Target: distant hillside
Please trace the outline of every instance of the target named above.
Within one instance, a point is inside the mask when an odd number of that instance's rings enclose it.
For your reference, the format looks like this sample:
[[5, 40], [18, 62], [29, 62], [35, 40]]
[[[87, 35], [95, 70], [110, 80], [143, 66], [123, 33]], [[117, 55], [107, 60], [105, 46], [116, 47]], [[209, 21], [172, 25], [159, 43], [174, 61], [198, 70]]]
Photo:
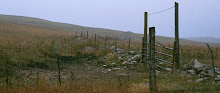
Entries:
[[189, 37], [191, 38], [186, 38], [184, 39], [195, 41], [209, 43], [219, 43], [220, 45], [220, 38], [206, 37]]
[[[39, 32], [43, 34], [43, 33], [47, 33], [52, 32], [57, 34], [61, 34], [68, 33], [68, 35], [74, 35], [74, 34], [77, 30], [78, 34], [83, 31], [85, 31], [83, 32], [89, 31], [90, 35], [92, 33], [98, 33], [99, 35], [106, 36], [117, 37], [121, 39], [128, 40], [128, 38], [132, 38], [130, 39], [136, 41], [141, 41], [143, 36], [143, 34], [139, 34], [130, 32], [126, 32], [114, 30], [99, 28], [87, 27], [71, 24], [54, 22], [42, 19], [28, 17], [20, 16], [4, 15], [0, 15], [0, 24], [5, 26], [9, 25], [13, 25], [18, 28], [19, 28], [20, 25], [22, 28], [21, 33], [27, 33], [31, 32], [32, 27], [33, 28], [35, 33]], [[158, 41], [161, 43], [173, 44], [174, 40], [173, 38], [161, 36], [157, 36], [156, 39]], [[185, 45], [205, 45], [205, 43], [192, 41], [183, 39], [180, 39], [180, 44]], [[5, 31], [8, 29], [12, 29], [10, 26], [8, 28], [4, 28], [4, 31], [0, 26], [1, 33], [3, 33], [7, 36]], [[13, 29], [9, 31], [17, 31], [17, 29]], [[28, 30], [26, 29], [24, 28], [28, 28]], [[0, 35], [1, 36], [2, 34]]]

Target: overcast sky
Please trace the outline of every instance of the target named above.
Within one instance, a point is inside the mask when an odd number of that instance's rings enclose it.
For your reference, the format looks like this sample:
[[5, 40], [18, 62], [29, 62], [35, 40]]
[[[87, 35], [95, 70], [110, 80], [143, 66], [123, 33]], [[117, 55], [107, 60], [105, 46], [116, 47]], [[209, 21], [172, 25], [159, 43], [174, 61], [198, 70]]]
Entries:
[[[0, 14], [26, 16], [40, 18], [58, 22], [70, 23], [84, 26], [104, 28], [126, 31], [129, 31], [137, 33], [143, 33], [144, 20], [144, 13], [146, 10], [149, 14], [163, 10], [174, 6], [175, 1], [179, 3], [179, 21], [180, 37], [216, 37], [220, 38], [220, 0], [1, 0], [0, 7]], [[174, 8], [159, 14], [149, 16], [149, 26], [156, 26], [156, 34], [163, 36], [174, 37]]]

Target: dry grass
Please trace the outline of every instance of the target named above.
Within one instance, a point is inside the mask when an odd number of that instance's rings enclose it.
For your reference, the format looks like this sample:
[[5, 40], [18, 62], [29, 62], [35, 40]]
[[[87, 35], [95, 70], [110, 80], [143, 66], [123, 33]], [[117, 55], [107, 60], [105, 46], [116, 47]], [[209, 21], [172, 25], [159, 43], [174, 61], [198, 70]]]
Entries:
[[[85, 93], [124, 93], [128, 92], [137, 93], [143, 93], [148, 92], [148, 75], [147, 71], [145, 67], [141, 67], [136, 70], [120, 72], [123, 73], [133, 73], [129, 82], [127, 79], [122, 79], [122, 81], [119, 81], [118, 74], [104, 74], [100, 72], [95, 72], [95, 69], [101, 66], [96, 64], [92, 65], [94, 71], [90, 70], [89, 72], [83, 71], [89, 67], [83, 68], [79, 68], [80, 70], [72, 69], [76, 68], [75, 63], [79, 64], [79, 67], [81, 67], [86, 64], [98, 63], [93, 60], [97, 60], [103, 57], [112, 51], [105, 49], [99, 46], [104, 45], [104, 37], [97, 38], [97, 42], [94, 42], [94, 33], [89, 40], [85, 39], [81, 41], [78, 41], [73, 37], [75, 33], [68, 31], [63, 31], [56, 29], [51, 29], [31, 26], [19, 24], [7, 23], [0, 23], [0, 54], [7, 54], [9, 59], [10, 65], [13, 68], [9, 70], [13, 73], [9, 76], [14, 78], [11, 83], [13, 84], [9, 88], [5, 83], [5, 76], [1, 72], [5, 70], [5, 65], [0, 66], [1, 70], [0, 74], [1, 78], [0, 85], [0, 93], [7, 93], [5, 92], [14, 93], [39, 93], [43, 92], [48, 93], [64, 93], [68, 92]], [[164, 91], [185, 90], [188, 92], [201, 90], [210, 91], [216, 91], [219, 87], [214, 84], [211, 84], [209, 80], [200, 83], [196, 83], [193, 81], [188, 81], [195, 78], [189, 78], [185, 76], [177, 75], [172, 75], [169, 73], [164, 73], [166, 74], [159, 75], [157, 79], [158, 91]], [[56, 80], [52, 81], [56, 83], [53, 83], [50, 82], [44, 78], [40, 78], [39, 83], [33, 83], [38, 80], [34, 77], [31, 81], [27, 82], [26, 77], [22, 78], [28, 73], [34, 69], [41, 72], [46, 74], [41, 76], [45, 76], [49, 73], [56, 73], [56, 48], [57, 44], [59, 47], [59, 55], [63, 57], [61, 57], [61, 63], [65, 64], [62, 71], [64, 75], [71, 72], [67, 70], [70, 69], [75, 70], [76, 76], [87, 76], [87, 77], [76, 77], [79, 81], [64, 80], [61, 86], [57, 85]], [[210, 54], [207, 47], [203, 46], [181, 46], [180, 50], [181, 58], [185, 63], [191, 64], [193, 59], [198, 59], [201, 63], [211, 64]], [[220, 67], [220, 58], [218, 55], [220, 52], [220, 47], [212, 47], [215, 57], [215, 65]], [[142, 46], [141, 42], [131, 41], [131, 50], [136, 50], [140, 52]], [[128, 50], [128, 41], [124, 40], [118, 40], [118, 47], [123, 49]], [[115, 45], [115, 38], [110, 38], [107, 43], [108, 46]], [[92, 51], [87, 51], [83, 50], [87, 47], [91, 47], [95, 49]], [[168, 51], [157, 48], [161, 51], [172, 55], [172, 51]], [[97, 80], [93, 76], [104, 77]], [[163, 59], [172, 60], [165, 57], [161, 56]], [[27, 71], [26, 74], [21, 74], [22, 71]], [[1, 60], [1, 64], [4, 64], [6, 62]], [[89, 62], [91, 63], [85, 63], [82, 59]], [[170, 47], [173, 45], [163, 44]], [[86, 80], [80, 80], [80, 78], [84, 79]], [[56, 77], [56, 75], [52, 75], [52, 76]], [[89, 79], [88, 76], [92, 76]], [[205, 86], [210, 86], [208, 88]], [[140, 75], [137, 73], [141, 73]]]

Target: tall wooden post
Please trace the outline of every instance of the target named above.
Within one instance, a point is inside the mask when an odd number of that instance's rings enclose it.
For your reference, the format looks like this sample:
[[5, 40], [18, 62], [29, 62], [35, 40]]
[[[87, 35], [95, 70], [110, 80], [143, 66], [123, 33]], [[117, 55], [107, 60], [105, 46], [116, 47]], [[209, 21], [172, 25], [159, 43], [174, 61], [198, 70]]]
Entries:
[[151, 93], [152, 92], [156, 92], [157, 91], [156, 84], [156, 77], [155, 62], [155, 27], [151, 27], [149, 30], [150, 41], [150, 45], [149, 58], [149, 68], [150, 76], [149, 74], [150, 88]]
[[147, 35], [148, 31], [147, 33], [148, 27], [148, 14], [149, 13], [145, 12], [144, 19], [144, 39], [145, 37], [144, 41], [145, 39], [144, 46], [145, 50], [144, 50], [146, 55], [144, 56], [147, 57], [148, 60], [147, 53], [148, 49], [147, 48], [147, 40], [148, 42], [147, 37]]
[[180, 66], [179, 61], [179, 20], [178, 7], [178, 3], [175, 2], [175, 40], [176, 44], [174, 50], [175, 48], [175, 68], [176, 70], [179, 69], [179, 64]]
[[60, 68], [59, 55], [59, 49], [57, 45], [56, 49], [57, 59], [58, 72], [58, 80], [60, 86], [61, 84], [61, 79], [60, 72]]

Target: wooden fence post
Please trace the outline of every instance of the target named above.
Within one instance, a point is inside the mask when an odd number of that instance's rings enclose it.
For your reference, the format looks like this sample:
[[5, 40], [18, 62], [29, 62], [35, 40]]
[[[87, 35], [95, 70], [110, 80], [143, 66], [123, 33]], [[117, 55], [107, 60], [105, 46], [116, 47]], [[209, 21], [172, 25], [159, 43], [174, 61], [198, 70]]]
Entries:
[[88, 30], [87, 33], [87, 40], [88, 38], [89, 34], [88, 36]]
[[146, 56], [145, 53], [146, 55], [145, 50], [145, 45], [144, 47], [145, 43], [144, 45], [145, 41], [145, 38], [143, 36], [142, 41], [142, 62], [145, 63], [146, 62], [145, 57], [146, 59]]
[[150, 72], [149, 70], [150, 74], [149, 78], [150, 84], [150, 91], [152, 92], [156, 92], [157, 91], [156, 84], [156, 77], [155, 62], [155, 27], [151, 27], [149, 30], [150, 36], [150, 48], [149, 55], [150, 53], [149, 58], [149, 68]]
[[213, 78], [214, 80], [216, 76], [215, 72], [214, 59], [213, 52], [207, 42], [206, 44], [210, 52], [212, 63], [212, 68], [213, 74]]
[[129, 52], [130, 50], [130, 39], [129, 37], [128, 49]]
[[117, 51], [117, 42], [118, 38], [116, 38], [115, 47], [115, 51]]
[[9, 85], [10, 86], [9, 72], [9, 58], [7, 54], [5, 54], [6, 58], [5, 69], [6, 75], [6, 79], [7, 89]]
[[148, 58], [147, 54], [148, 51], [147, 46], [148, 48], [147, 43], [148, 40], [146, 39], [148, 39], [147, 36], [148, 31], [147, 33], [148, 27], [148, 12], [145, 12], [144, 19], [144, 36], [145, 40], [144, 38], [145, 42], [144, 44], [145, 52], [146, 55], [144, 56], [147, 57], [146, 59], [148, 59]]
[[176, 41], [174, 41], [173, 56], [173, 67], [172, 71], [173, 73], [175, 69], [176, 71], [176, 62], [175, 64], [176, 60]]
[[95, 35], [95, 45], [96, 43], [96, 33]]
[[83, 32], [82, 30], [81, 35], [80, 37], [83, 38]]
[[106, 35], [105, 44], [105, 48], [107, 43], [108, 38]]
[[60, 72], [60, 68], [59, 55], [59, 49], [57, 45], [56, 49], [57, 59], [58, 72], [58, 80], [60, 86], [61, 84], [61, 79]]
[[125, 45], [123, 41], [122, 44], [122, 49], [126, 48], [124, 47]]
[[77, 35], [77, 30], [75, 33], [75, 38]]
[[99, 34], [98, 32], [97, 38], [99, 41]]
[[110, 38], [110, 32], [108, 37]]
[[178, 70], [180, 66], [178, 65], [180, 65], [179, 62], [179, 21], [178, 8], [178, 3], [175, 2], [175, 43], [176, 41], [175, 45], [176, 43], [174, 50], [175, 48], [175, 70]]

